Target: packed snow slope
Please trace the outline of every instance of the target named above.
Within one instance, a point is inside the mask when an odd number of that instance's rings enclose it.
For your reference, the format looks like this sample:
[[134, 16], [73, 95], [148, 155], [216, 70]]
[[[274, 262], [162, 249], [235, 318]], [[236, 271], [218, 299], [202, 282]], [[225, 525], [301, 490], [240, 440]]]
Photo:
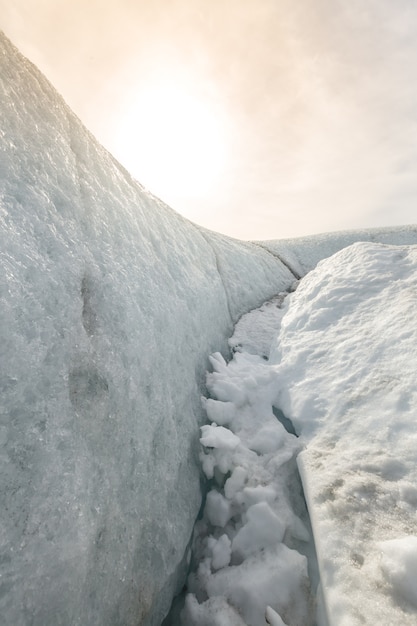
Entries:
[[197, 228], [143, 189], [91, 136], [44, 77], [0, 35], [0, 307], [1, 391], [0, 456], [0, 613], [3, 626], [159, 625], [185, 575], [187, 546], [201, 501], [200, 474], [198, 467], [198, 421], [203, 422], [201, 399], [208, 353], [227, 350], [227, 338], [239, 316], [290, 285], [295, 276], [275, 254], [256, 244], [238, 242]]
[[314, 531], [324, 597], [330, 626], [416, 625], [417, 621], [417, 332], [417, 246], [389, 246], [367, 243], [357, 243], [319, 264], [300, 284], [296, 292], [288, 298], [280, 332], [273, 345], [270, 360], [277, 377], [277, 395], [275, 403], [293, 423], [305, 448], [298, 458]]

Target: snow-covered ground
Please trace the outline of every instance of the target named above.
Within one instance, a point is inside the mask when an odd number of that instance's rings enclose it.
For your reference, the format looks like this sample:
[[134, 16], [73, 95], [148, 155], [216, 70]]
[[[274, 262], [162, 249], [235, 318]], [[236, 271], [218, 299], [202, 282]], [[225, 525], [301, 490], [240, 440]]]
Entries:
[[[202, 519], [196, 529], [194, 570], [190, 576], [182, 623], [187, 626], [327, 624], [334, 626], [417, 624], [417, 318], [417, 247], [355, 244], [320, 264], [282, 304], [282, 297], [241, 318], [229, 345], [238, 350], [228, 365], [218, 353], [211, 358], [213, 371], [207, 378], [211, 397], [204, 401], [210, 424], [202, 428], [202, 466], [211, 485]], [[324, 604], [317, 590], [318, 579], [300, 490], [296, 485], [295, 456], [299, 466], [313, 524]], [[295, 426], [299, 438], [286, 431], [272, 410], [277, 406]], [[265, 360], [266, 346], [273, 339], [270, 360]], [[309, 581], [305, 553], [310, 557]], [[261, 348], [256, 356], [256, 341]]]
[[338, 626], [366, 624], [417, 624], [417, 316], [417, 246], [399, 247], [357, 243], [322, 262], [301, 282], [296, 294], [289, 299], [289, 305], [271, 355], [271, 363], [277, 374], [280, 390], [276, 402], [302, 436], [306, 447], [298, 459], [310, 509], [321, 570], [321, 577], [330, 623]]

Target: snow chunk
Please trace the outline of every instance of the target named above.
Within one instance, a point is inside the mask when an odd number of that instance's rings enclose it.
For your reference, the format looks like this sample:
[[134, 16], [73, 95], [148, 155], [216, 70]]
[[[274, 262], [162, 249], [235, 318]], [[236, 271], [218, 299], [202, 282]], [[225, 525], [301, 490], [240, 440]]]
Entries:
[[222, 450], [233, 450], [240, 444], [240, 439], [229, 430], [221, 426], [217, 426], [215, 423], [211, 425], [205, 425], [201, 427], [202, 436], [200, 439], [201, 444], [207, 447], [216, 448]]
[[307, 562], [305, 557], [281, 544], [273, 548], [269, 548], [250, 557], [238, 566], [227, 567], [212, 575], [208, 581], [207, 590], [209, 597], [224, 596], [228, 603], [236, 608], [248, 626], [258, 626], [265, 623], [265, 613], [268, 606], [278, 613], [289, 624], [311, 624], [310, 607], [304, 595], [300, 594], [294, 594], [294, 590], [308, 585], [307, 572]]
[[234, 469], [232, 474], [226, 481], [224, 487], [225, 496], [230, 500], [239, 492], [243, 489], [247, 476], [247, 470], [239, 466]]
[[223, 596], [214, 596], [200, 605], [193, 594], [187, 594], [184, 609], [181, 615], [181, 622], [182, 626], [247, 626], [234, 607], [231, 606]]
[[417, 607], [417, 536], [409, 536], [378, 543], [378, 546], [382, 553], [382, 558], [380, 566], [383, 573], [388, 581], [396, 592], [415, 607]]
[[280, 422], [275, 419], [270, 421], [266, 424], [258, 429], [250, 442], [250, 449], [255, 451], [261, 454], [265, 454], [277, 451], [280, 448], [288, 441], [288, 436], [287, 432]]
[[234, 538], [232, 544], [232, 552], [242, 559], [246, 558], [253, 553], [281, 542], [283, 539], [285, 531], [285, 526], [281, 519], [274, 513], [266, 502], [261, 502], [250, 507], [247, 511], [247, 521]]
[[212, 560], [211, 565], [214, 570], [218, 570], [229, 565], [231, 556], [231, 542], [229, 538], [225, 533], [217, 540], [211, 536], [208, 540], [208, 547], [211, 552], [212, 556]]
[[271, 503], [277, 498], [277, 494], [274, 488], [270, 486], [257, 485], [256, 487], [247, 487], [243, 489], [243, 500], [246, 504], [248, 508], [257, 503], [262, 502], [266, 502]]
[[211, 398], [207, 399], [203, 398], [203, 405], [207, 413], [209, 420], [221, 426], [228, 426], [232, 423], [236, 416], [237, 412], [235, 404], [232, 402], [224, 402], [212, 399]]
[[210, 523], [214, 526], [225, 527], [232, 514], [231, 503], [219, 492], [215, 490], [211, 490], [207, 495], [205, 509], [205, 513]]
[[286, 625], [281, 618], [272, 608], [268, 606], [265, 613], [266, 622], [272, 626], [286, 626]]

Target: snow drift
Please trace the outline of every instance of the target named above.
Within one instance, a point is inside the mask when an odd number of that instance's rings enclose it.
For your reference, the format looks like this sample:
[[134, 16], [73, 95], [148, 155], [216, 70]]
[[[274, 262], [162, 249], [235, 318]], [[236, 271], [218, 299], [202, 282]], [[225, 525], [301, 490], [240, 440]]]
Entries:
[[367, 243], [356, 243], [322, 262], [301, 283], [296, 293], [290, 296], [279, 334], [274, 343], [270, 359], [277, 376], [277, 404], [301, 434], [305, 448], [298, 458], [314, 531], [321, 573], [321, 580], [330, 626], [358, 626], [362, 624], [415, 624], [417, 613], [417, 539], [416, 535], [417, 473], [417, 379], [416, 372], [417, 350], [417, 246], [389, 246]]
[[295, 275], [280, 259], [277, 251], [249, 243], [238, 242], [195, 227], [146, 191], [99, 145], [67, 107], [46, 79], [1, 35], [0, 40], [0, 312], [1, 379], [0, 471], [0, 612], [4, 626], [39, 626], [160, 624], [185, 573], [187, 547], [201, 500], [198, 449], [199, 425], [203, 420], [200, 400], [208, 353], [227, 350], [226, 340], [239, 316], [290, 285]]

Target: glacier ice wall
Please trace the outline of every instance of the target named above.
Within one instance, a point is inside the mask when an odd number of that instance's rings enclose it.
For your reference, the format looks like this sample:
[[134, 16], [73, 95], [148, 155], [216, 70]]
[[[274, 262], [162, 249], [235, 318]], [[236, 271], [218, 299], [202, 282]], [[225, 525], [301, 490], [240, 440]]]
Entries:
[[112, 625], [160, 624], [180, 581], [183, 558], [201, 500], [197, 452], [206, 356], [216, 350], [226, 350], [233, 323], [241, 314], [290, 284], [294, 277], [275, 257], [253, 244], [242, 244], [198, 229], [144, 190], [90, 135], [43, 76], [2, 36], [0, 40], [0, 296], [1, 404], [0, 441], [0, 611], [3, 626]]
[[279, 258], [299, 276], [303, 276], [315, 268], [319, 262], [356, 242], [372, 242], [395, 245], [411, 245], [417, 243], [417, 224], [412, 225], [335, 232], [296, 238], [258, 242], [263, 247]]

